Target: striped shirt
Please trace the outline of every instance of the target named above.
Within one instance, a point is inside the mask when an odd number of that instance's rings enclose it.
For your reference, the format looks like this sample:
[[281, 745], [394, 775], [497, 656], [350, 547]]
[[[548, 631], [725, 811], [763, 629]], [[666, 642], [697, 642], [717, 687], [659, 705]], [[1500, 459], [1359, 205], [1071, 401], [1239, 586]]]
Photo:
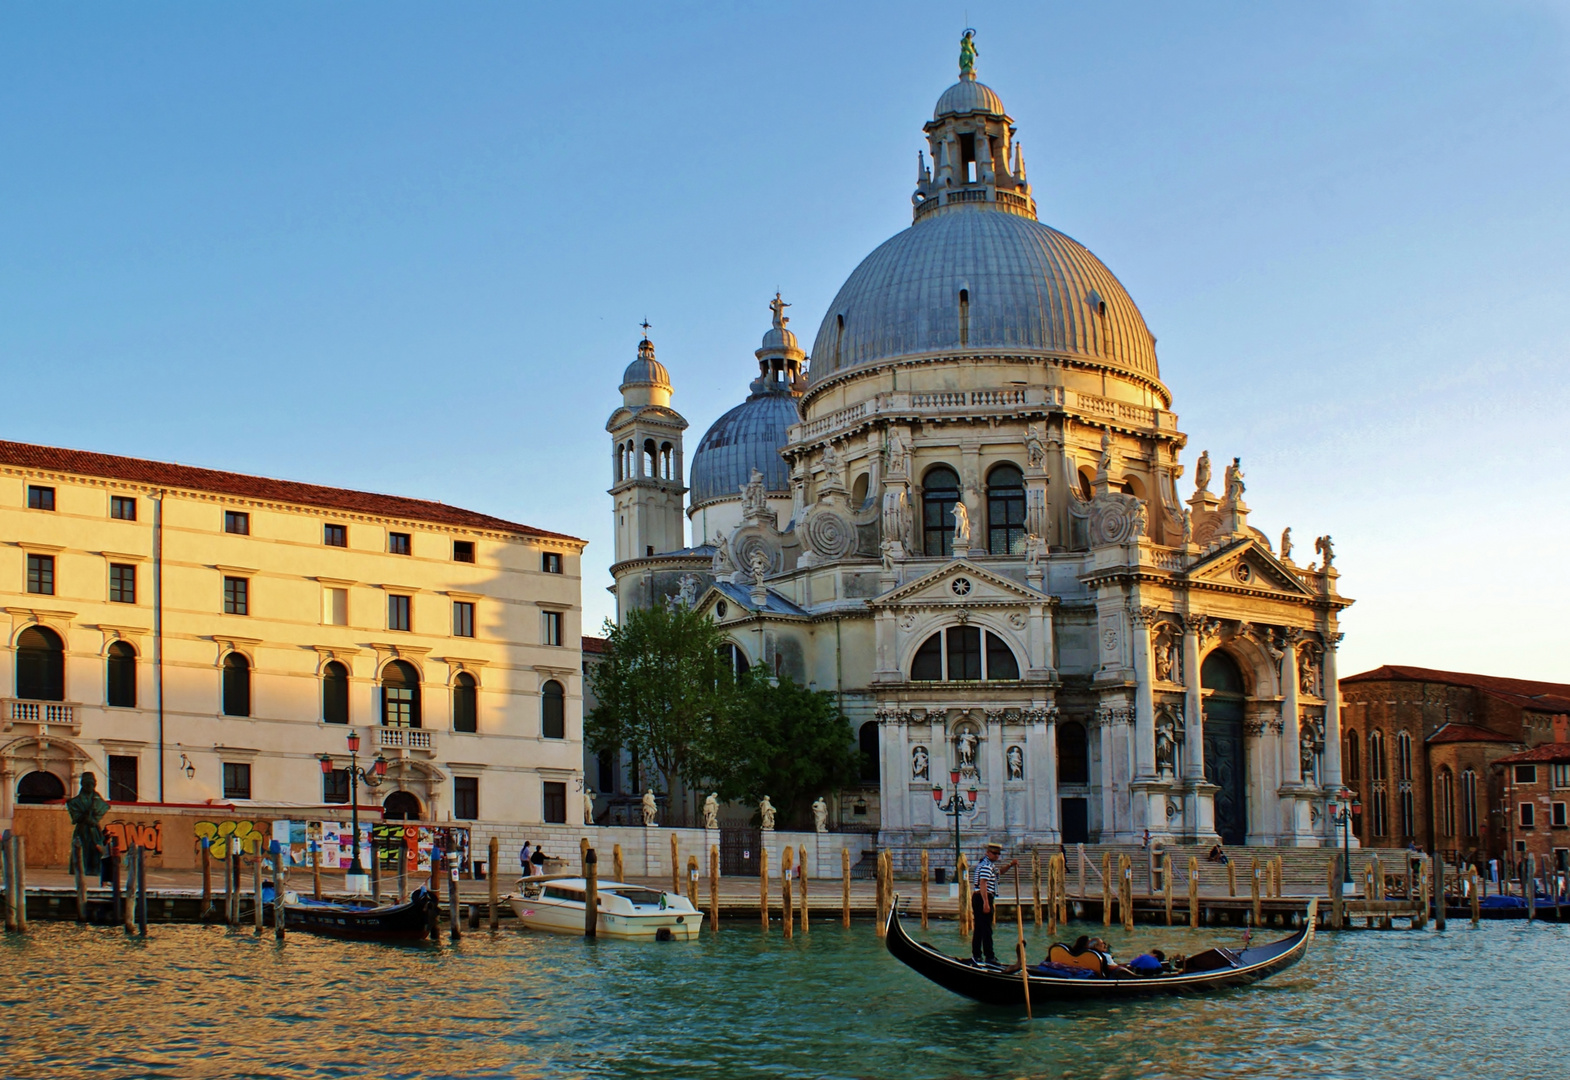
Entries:
[[997, 874], [996, 865], [989, 856], [984, 856], [975, 866], [973, 877], [973, 887], [975, 892], [984, 892], [989, 898], [997, 896]]

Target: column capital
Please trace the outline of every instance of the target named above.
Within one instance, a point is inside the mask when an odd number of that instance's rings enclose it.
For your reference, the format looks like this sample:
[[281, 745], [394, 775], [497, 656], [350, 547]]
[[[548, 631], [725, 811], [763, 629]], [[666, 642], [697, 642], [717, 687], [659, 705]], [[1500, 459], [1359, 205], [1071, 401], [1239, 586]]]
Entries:
[[1160, 607], [1154, 606], [1143, 606], [1130, 603], [1127, 609], [1131, 619], [1136, 627], [1144, 628], [1159, 620], [1161, 615]]
[[1202, 614], [1191, 613], [1183, 615], [1183, 622], [1186, 633], [1195, 635], [1202, 644], [1219, 633], [1221, 626], [1221, 621], [1214, 617]]

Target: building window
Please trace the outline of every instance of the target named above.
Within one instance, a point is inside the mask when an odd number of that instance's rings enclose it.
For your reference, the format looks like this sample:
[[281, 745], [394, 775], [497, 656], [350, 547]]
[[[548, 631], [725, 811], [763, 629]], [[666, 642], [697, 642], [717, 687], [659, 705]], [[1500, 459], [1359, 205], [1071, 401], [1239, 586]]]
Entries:
[[548, 680], [543, 686], [541, 692], [541, 730], [543, 738], [562, 739], [566, 738], [565, 711], [565, 693], [562, 684], [555, 680]]
[[336, 724], [349, 724], [349, 699], [350, 683], [348, 670], [344, 664], [335, 660], [327, 663], [323, 669], [322, 690], [322, 717], [324, 722]]
[[389, 727], [421, 728], [421, 709], [418, 672], [407, 661], [393, 660], [382, 671], [382, 692], [383, 698], [382, 725]]
[[1515, 765], [1514, 770], [1514, 782], [1518, 784], [1535, 785], [1537, 781], [1536, 765]]
[[988, 550], [993, 555], [1023, 554], [1025, 550], [1025, 512], [1026, 502], [1023, 476], [1018, 467], [1010, 463], [995, 466], [988, 475]]
[[347, 769], [336, 768], [323, 774], [323, 802], [330, 804], [347, 804], [350, 800], [350, 777]]
[[388, 596], [388, 621], [387, 626], [389, 630], [410, 631], [411, 620], [410, 616], [411, 598], [406, 595], [392, 594]]
[[870, 721], [862, 724], [858, 730], [858, 747], [860, 754], [860, 763], [859, 776], [863, 785], [874, 785], [880, 782], [880, 764], [878, 724]]
[[1558, 789], [1570, 788], [1570, 763], [1556, 763], [1551, 766], [1551, 783], [1553, 788]]
[[475, 636], [474, 629], [474, 603], [466, 601], [454, 601], [453, 606], [453, 627], [452, 632], [454, 636], [471, 638]]
[[107, 656], [106, 703], [112, 707], [134, 708], [137, 703], [137, 655], [133, 645], [124, 641], [116, 641], [109, 646]]
[[346, 626], [348, 622], [347, 615], [347, 605], [348, 593], [346, 588], [330, 587], [323, 590], [323, 620], [325, 625]]
[[1524, 830], [1535, 828], [1535, 805], [1530, 802], [1523, 802], [1518, 805], [1518, 817], [1519, 827]]
[[453, 690], [453, 730], [460, 732], [472, 733], [477, 732], [477, 683], [473, 676], [466, 672], [460, 672], [455, 680]]
[[1554, 802], [1552, 805], [1552, 826], [1555, 828], [1563, 828], [1567, 827], [1567, 804], [1564, 802]]
[[248, 578], [224, 576], [223, 613], [239, 615], [248, 615]]
[[461, 820], [475, 820], [479, 818], [478, 790], [478, 777], [458, 776], [454, 778], [454, 817]]
[[139, 785], [138, 781], [139, 759], [134, 756], [121, 756], [111, 755], [108, 759], [108, 800], [112, 802], [137, 802], [139, 798]]
[[1397, 735], [1398, 803], [1400, 819], [1400, 837], [1409, 838], [1415, 835], [1415, 814], [1414, 797], [1412, 789], [1412, 762], [1411, 753], [1412, 741], [1409, 732], [1403, 731]]
[[55, 595], [55, 561], [53, 556], [33, 554], [28, 554], [26, 560], [27, 583], [26, 588], [28, 593], [42, 595]]
[[249, 535], [249, 514], [245, 512], [225, 511], [224, 516], [224, 532], [232, 534]]
[[252, 797], [251, 774], [251, 765], [247, 763], [233, 763], [227, 762], [222, 764], [223, 776], [223, 794], [226, 799], [248, 800]]
[[564, 572], [561, 553], [551, 552], [544, 552], [542, 556], [542, 572], [553, 574], [560, 574]]
[[1015, 680], [1020, 677], [1017, 659], [1007, 644], [996, 635], [973, 626], [957, 626], [930, 636], [917, 651], [912, 663], [911, 681], [966, 681]]
[[29, 485], [27, 490], [28, 496], [28, 507], [32, 509], [55, 511], [55, 489], [51, 487]]
[[388, 552], [392, 554], [408, 556], [412, 551], [411, 534], [400, 532], [388, 532]]
[[739, 679], [750, 671], [750, 662], [742, 649], [733, 643], [728, 642], [720, 646], [719, 653], [722, 662], [732, 673], [734, 677]]
[[137, 500], [133, 497], [112, 496], [110, 500], [110, 516], [114, 519], [133, 521], [137, 520]]
[[1084, 725], [1073, 721], [1057, 724], [1058, 776], [1059, 784], [1087, 784], [1089, 780], [1089, 765], [1087, 733]]
[[544, 621], [544, 627], [543, 644], [551, 646], [559, 646], [563, 644], [563, 612], [548, 611], [543, 613]]
[[472, 564], [476, 562], [475, 542], [466, 540], [454, 540], [453, 545], [453, 561]]
[[543, 782], [542, 808], [543, 820], [547, 823], [565, 824], [566, 820], [566, 786], [564, 782], [547, 781]]
[[923, 551], [928, 556], [951, 556], [953, 552], [954, 521], [953, 510], [960, 497], [958, 475], [947, 466], [938, 466], [928, 471], [923, 482]]
[[16, 793], [16, 803], [23, 805], [40, 804], [64, 800], [66, 796], [65, 784], [61, 779], [51, 772], [36, 769], [23, 775], [18, 783]]
[[1439, 795], [1440, 827], [1442, 835], [1447, 838], [1453, 838], [1455, 834], [1455, 787], [1453, 774], [1449, 767], [1443, 767], [1439, 775]]
[[1345, 779], [1350, 782], [1357, 782], [1360, 777], [1360, 744], [1355, 730], [1349, 728], [1345, 736], [1343, 754], [1343, 763], [1345, 770]]
[[136, 566], [128, 564], [110, 564], [109, 601], [117, 603], [136, 604]]
[[1371, 783], [1370, 813], [1372, 836], [1382, 837], [1388, 836], [1388, 818], [1387, 763], [1383, 733], [1377, 730], [1369, 735], [1369, 776]]
[[17, 637], [16, 650], [16, 694], [18, 698], [33, 700], [64, 701], [64, 652], [62, 639], [53, 630], [39, 626], [32, 626], [23, 630]]
[[222, 710], [224, 715], [246, 717], [251, 715], [251, 671], [250, 664], [246, 657], [238, 653], [231, 652], [224, 658], [222, 670]]
[[1475, 771], [1466, 768], [1461, 777], [1461, 805], [1464, 836], [1468, 839], [1477, 839], [1479, 835], [1478, 828], [1478, 797]]
[[325, 524], [323, 540], [325, 545], [343, 548], [347, 548], [347, 526], [339, 524]]

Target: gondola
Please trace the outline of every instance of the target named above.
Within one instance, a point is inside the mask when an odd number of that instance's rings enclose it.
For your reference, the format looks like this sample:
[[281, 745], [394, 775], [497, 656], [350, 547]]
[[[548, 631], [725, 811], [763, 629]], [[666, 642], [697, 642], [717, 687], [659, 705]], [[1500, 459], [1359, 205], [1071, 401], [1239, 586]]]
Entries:
[[318, 901], [304, 898], [286, 899], [284, 905], [286, 929], [348, 940], [419, 941], [427, 938], [431, 925], [436, 921], [437, 897], [424, 887], [415, 890], [408, 901], [400, 904], [382, 905], [352, 902]]
[[[1292, 966], [1303, 956], [1313, 938], [1317, 903], [1311, 899], [1302, 930], [1277, 942], [1236, 951], [1217, 948], [1190, 957], [1185, 973], [1121, 978], [1085, 978], [1055, 977], [1032, 972], [1029, 978], [1031, 1006], [1057, 1001], [1081, 1001], [1093, 998], [1121, 998], [1171, 994], [1205, 993], [1250, 985]], [[946, 955], [931, 946], [911, 939], [903, 929], [896, 897], [887, 922], [886, 946], [894, 957], [928, 979], [957, 994], [992, 1005], [1024, 1005], [1025, 985], [1018, 970], [1006, 974], [1001, 967], [983, 967]]]

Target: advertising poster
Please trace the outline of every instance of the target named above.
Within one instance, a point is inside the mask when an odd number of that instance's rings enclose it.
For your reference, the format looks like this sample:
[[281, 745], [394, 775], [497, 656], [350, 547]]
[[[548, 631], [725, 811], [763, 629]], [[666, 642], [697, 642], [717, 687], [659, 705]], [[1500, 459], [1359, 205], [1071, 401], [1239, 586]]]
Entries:
[[289, 821], [289, 832], [288, 849], [291, 865], [297, 867], [310, 867], [310, 856], [307, 843], [308, 824], [304, 821]]
[[337, 867], [340, 863], [340, 841], [342, 829], [340, 824], [336, 822], [321, 822], [319, 825], [321, 833], [322, 850], [321, 863], [323, 867]]

